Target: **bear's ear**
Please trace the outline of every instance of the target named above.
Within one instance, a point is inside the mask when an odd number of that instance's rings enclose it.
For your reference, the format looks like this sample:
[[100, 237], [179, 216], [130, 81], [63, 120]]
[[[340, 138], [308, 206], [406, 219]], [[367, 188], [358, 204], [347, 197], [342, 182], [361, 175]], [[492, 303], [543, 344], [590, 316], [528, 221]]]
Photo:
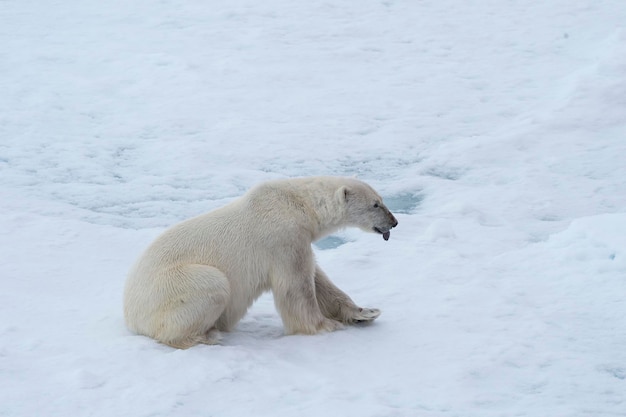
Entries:
[[336, 196], [337, 200], [343, 202], [347, 202], [350, 194], [350, 190], [345, 186], [341, 186], [336, 192]]

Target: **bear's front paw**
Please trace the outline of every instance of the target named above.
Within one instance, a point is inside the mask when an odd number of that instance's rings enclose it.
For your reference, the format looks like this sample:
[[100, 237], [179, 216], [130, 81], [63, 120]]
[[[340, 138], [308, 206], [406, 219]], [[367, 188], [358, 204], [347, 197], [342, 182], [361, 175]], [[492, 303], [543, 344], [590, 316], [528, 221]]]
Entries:
[[371, 308], [360, 308], [355, 311], [350, 318], [350, 322], [355, 323], [365, 323], [373, 321], [380, 316], [381, 312], [379, 309]]

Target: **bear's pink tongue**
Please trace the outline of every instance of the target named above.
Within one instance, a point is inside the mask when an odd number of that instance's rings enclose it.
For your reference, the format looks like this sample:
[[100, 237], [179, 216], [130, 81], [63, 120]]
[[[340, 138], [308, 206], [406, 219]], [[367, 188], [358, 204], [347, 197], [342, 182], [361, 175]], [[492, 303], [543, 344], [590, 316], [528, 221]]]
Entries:
[[387, 241], [390, 237], [390, 232], [388, 231], [386, 232], [384, 232], [383, 235], [384, 240]]

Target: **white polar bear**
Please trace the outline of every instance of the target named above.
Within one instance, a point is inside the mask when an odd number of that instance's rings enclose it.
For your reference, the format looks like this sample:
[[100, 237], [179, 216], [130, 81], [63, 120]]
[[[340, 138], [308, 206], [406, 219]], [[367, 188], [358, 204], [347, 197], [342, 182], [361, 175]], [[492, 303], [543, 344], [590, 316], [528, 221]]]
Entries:
[[220, 331], [229, 331], [238, 323], [252, 304], [263, 292], [271, 290], [287, 334], [313, 334], [323, 331], [332, 331], [351, 323], [372, 321], [380, 315], [379, 309], [359, 308], [347, 295], [334, 285], [315, 262], [311, 243], [343, 227], [352, 226], [381, 234], [386, 241], [398, 221], [382, 202], [381, 198], [369, 185], [356, 179], [339, 177], [311, 177], [266, 182], [252, 189], [242, 197], [221, 208], [178, 224], [166, 231], [152, 243], [129, 273], [124, 293], [124, 313], [127, 326], [136, 333], [149, 336], [172, 347], [187, 348], [199, 343], [214, 344], [220, 340]]

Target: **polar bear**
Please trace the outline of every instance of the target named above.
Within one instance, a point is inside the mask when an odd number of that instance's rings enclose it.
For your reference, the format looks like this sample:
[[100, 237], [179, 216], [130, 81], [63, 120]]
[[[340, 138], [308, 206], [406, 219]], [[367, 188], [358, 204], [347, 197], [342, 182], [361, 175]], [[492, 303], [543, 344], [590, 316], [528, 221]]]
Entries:
[[238, 199], [223, 207], [180, 223], [167, 230], [148, 247], [129, 273], [124, 292], [124, 313], [127, 326], [136, 333], [151, 337], [169, 346], [185, 349], [197, 344], [214, 344], [220, 341], [220, 331], [232, 330], [255, 300], [264, 292], [271, 290], [287, 334], [310, 334], [342, 328], [344, 324], [373, 321], [381, 314], [378, 309], [358, 307], [351, 298], [333, 284], [315, 261], [311, 243], [341, 228], [353, 226], [382, 235], [385, 240], [389, 240], [390, 230], [399, 223], [372, 187], [354, 178], [334, 177], [310, 177], [270, 181], [257, 186]]

